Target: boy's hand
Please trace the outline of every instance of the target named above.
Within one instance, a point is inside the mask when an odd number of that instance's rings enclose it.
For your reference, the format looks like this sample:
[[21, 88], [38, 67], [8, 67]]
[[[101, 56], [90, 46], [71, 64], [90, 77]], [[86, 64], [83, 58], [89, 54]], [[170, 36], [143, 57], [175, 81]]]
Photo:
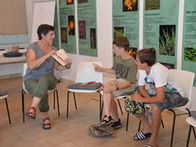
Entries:
[[94, 63], [91, 64], [94, 66], [94, 70], [100, 72], [102, 72], [102, 67]]
[[108, 93], [109, 92], [115, 91], [116, 89], [116, 84], [115, 84], [108, 82], [109, 83], [105, 83], [103, 87], [103, 91]]
[[141, 102], [143, 98], [140, 94], [136, 93], [135, 93], [132, 95], [131, 96], [133, 100]]

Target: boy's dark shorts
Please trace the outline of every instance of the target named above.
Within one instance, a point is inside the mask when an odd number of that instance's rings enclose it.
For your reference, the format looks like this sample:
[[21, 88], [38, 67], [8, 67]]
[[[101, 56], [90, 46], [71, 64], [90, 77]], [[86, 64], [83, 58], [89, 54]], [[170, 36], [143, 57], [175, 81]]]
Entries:
[[157, 105], [161, 111], [162, 111], [169, 108], [170, 107], [175, 105], [182, 101], [183, 97], [177, 92], [166, 92], [165, 94], [165, 98], [163, 102], [161, 103], [154, 103], [154, 105]]

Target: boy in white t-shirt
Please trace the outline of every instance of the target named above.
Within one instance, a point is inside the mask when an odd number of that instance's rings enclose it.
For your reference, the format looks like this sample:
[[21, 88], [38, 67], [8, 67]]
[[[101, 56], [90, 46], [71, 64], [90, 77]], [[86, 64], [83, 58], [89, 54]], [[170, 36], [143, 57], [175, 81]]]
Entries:
[[169, 81], [168, 78], [168, 69], [159, 63], [156, 62], [156, 52], [154, 48], [149, 48], [151, 49], [144, 49], [140, 50], [137, 54], [136, 62], [138, 66], [139, 70], [139, 76], [138, 85], [139, 93], [136, 93], [132, 95], [133, 100], [150, 104], [150, 109], [152, 113], [152, 123], [150, 124], [148, 120], [146, 118], [144, 114], [144, 113], [137, 118], [142, 121], [142, 125], [143, 127], [141, 131], [136, 133], [134, 136], [134, 140], [143, 140], [147, 138], [150, 138], [147, 145], [144, 147], [156, 147], [157, 145], [157, 139], [160, 125], [161, 121], [161, 113], [163, 110], [168, 108], [179, 103], [182, 99], [183, 93], [179, 87], [173, 82], [175, 81]]

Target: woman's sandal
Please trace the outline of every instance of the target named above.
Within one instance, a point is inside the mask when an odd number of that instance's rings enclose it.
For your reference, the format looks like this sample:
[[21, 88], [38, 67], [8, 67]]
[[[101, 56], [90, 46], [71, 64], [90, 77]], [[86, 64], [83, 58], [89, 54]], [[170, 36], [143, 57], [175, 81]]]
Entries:
[[[26, 116], [27, 116], [34, 119], [36, 118], [36, 111], [35, 107], [29, 107], [28, 112], [27, 110]], [[33, 110], [33, 111], [32, 112], [32, 110]]]
[[[48, 130], [46, 129], [51, 129], [51, 126], [50, 119], [51, 118], [47, 117], [43, 119], [43, 123], [42, 128]], [[48, 121], [47, 123], [45, 122]]]
[[150, 137], [151, 135], [151, 133], [144, 133], [141, 131], [139, 132], [138, 132], [134, 135], [133, 139], [137, 141], [138, 140], [144, 140]]
[[108, 126], [112, 124], [113, 122], [112, 121], [112, 117], [109, 115], [110, 116], [106, 115], [104, 117], [99, 123], [100, 126]]

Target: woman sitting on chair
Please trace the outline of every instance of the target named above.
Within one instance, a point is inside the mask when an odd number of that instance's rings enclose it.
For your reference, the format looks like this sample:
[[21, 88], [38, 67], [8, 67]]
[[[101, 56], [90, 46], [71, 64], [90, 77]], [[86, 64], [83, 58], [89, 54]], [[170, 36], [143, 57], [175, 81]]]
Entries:
[[43, 115], [43, 129], [50, 129], [51, 127], [50, 119], [48, 113], [49, 109], [48, 100], [48, 90], [54, 89], [58, 81], [54, 75], [54, 68], [58, 70], [62, 70], [66, 68], [70, 68], [71, 64], [71, 59], [66, 60], [66, 66], [64, 67], [57, 63], [51, 56], [52, 54], [56, 54], [56, 51], [52, 44], [55, 37], [54, 27], [46, 24], [43, 24], [38, 27], [37, 33], [39, 39], [40, 40], [29, 45], [26, 55], [28, 68], [26, 73], [24, 77], [24, 82], [25, 88], [29, 93], [33, 95], [33, 100], [31, 105], [26, 115], [31, 118], [35, 119], [36, 117], [36, 109], [38, 106], [41, 113], [42, 111]]

